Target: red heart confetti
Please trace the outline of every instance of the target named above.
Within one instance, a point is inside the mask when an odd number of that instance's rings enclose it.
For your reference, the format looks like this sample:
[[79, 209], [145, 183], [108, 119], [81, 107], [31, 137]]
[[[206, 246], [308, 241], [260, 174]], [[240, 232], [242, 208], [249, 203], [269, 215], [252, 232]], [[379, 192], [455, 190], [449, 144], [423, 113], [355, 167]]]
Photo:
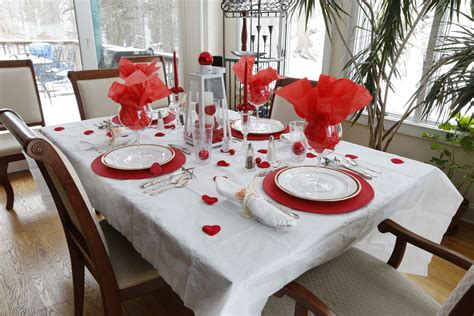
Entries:
[[235, 149], [230, 149], [229, 152], [230, 155], [235, 155]]
[[402, 164], [405, 162], [401, 159], [397, 158], [392, 158], [391, 161], [392, 163], [397, 164]]
[[92, 130], [86, 130], [85, 132], [84, 130], [84, 135], [89, 135], [95, 132]]
[[230, 164], [224, 160], [219, 160], [217, 163], [217, 165], [222, 167], [226, 167], [230, 166]]
[[198, 156], [200, 160], [205, 160], [209, 159], [209, 151], [207, 149], [203, 149], [198, 152]]
[[205, 225], [202, 227], [202, 231], [207, 234], [211, 236], [213, 236], [220, 232], [221, 228], [219, 225]]
[[154, 175], [158, 175], [162, 173], [162, 168], [160, 164], [158, 163], [153, 163], [150, 168], [150, 173]]
[[260, 168], [268, 168], [270, 167], [270, 163], [266, 161], [263, 161], [259, 163], [256, 165]]
[[314, 154], [310, 152], [309, 151], [306, 155], [307, 158], [315, 158], [318, 157]]
[[208, 195], [202, 195], [202, 197], [201, 197], [203, 201], [209, 205], [212, 205], [216, 203], [217, 201], [218, 203], [218, 199], [217, 197], [213, 197]]
[[305, 147], [303, 143], [301, 142], [294, 142], [292, 146], [292, 152], [297, 156], [303, 155], [305, 151]]
[[346, 154], [345, 157], [353, 159], [355, 159], [360, 158], [358, 156], [351, 154]]
[[154, 136], [157, 137], [164, 137], [165, 135], [165, 133], [159, 132], [157, 132], [157, 134], [156, 132]]
[[257, 152], [263, 154], [267, 154], [268, 152], [268, 150], [266, 149], [261, 149], [257, 150]]
[[112, 138], [113, 135], [112, 132], [108, 131], [106, 134], [107, 137]]
[[260, 157], [256, 157], [258, 158], [255, 158], [255, 162], [258, 164], [261, 163], [262, 159]]
[[57, 127], [53, 129], [55, 130], [53, 131], [59, 131], [57, 132], [62, 131], [64, 130], [64, 127]]
[[165, 129], [174, 129], [177, 127], [173, 124], [166, 124], [165, 127]]

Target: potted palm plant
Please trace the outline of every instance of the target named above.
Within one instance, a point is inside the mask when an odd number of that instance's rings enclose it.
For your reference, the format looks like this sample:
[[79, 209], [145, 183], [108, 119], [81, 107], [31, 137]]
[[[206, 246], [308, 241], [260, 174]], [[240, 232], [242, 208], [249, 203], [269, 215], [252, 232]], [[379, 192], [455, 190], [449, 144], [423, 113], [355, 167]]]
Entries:
[[436, 166], [446, 173], [448, 177], [453, 182], [464, 197], [464, 200], [453, 218], [446, 233], [450, 234], [455, 232], [457, 228], [460, 219], [469, 207], [470, 203], [466, 196], [471, 189], [474, 182], [474, 162], [472, 159], [466, 162], [459, 159], [455, 153], [454, 148], [458, 146], [468, 155], [474, 153], [474, 118], [471, 116], [462, 116], [458, 114], [449, 122], [444, 123], [438, 126], [445, 133], [441, 134], [423, 133], [423, 137], [429, 139], [437, 141], [431, 145], [431, 149], [437, 153], [431, 158], [430, 163]]
[[[417, 108], [422, 107], [425, 117], [440, 108], [444, 109], [448, 106], [452, 107], [453, 115], [460, 112], [468, 102], [473, 93], [472, 78], [472, 60], [474, 55], [472, 30], [465, 28], [465, 36], [437, 49], [444, 51], [445, 56], [437, 62], [426, 66], [430, 68], [420, 82], [419, 88], [404, 108], [404, 112], [392, 127], [386, 129], [384, 122], [387, 115], [387, 106], [389, 102], [398, 102], [398, 100], [389, 100], [389, 94], [393, 88], [392, 81], [398, 77], [401, 58], [418, 25], [429, 15], [442, 15], [447, 17], [447, 23], [450, 23], [460, 16], [461, 0], [426, 0], [422, 1], [402, 0], [355, 0], [361, 16], [354, 28], [363, 31], [367, 43], [358, 49], [354, 49], [344, 34], [342, 23], [344, 17], [349, 15], [343, 8], [338, 0], [295, 0], [292, 4], [292, 12], [301, 15], [306, 14], [306, 23], [314, 11], [316, 5], [320, 5], [328, 29], [334, 29], [337, 37], [342, 42], [349, 57], [345, 69], [352, 80], [365, 86], [373, 96], [373, 101], [366, 109], [369, 132], [369, 146], [376, 149], [386, 151], [402, 124]], [[437, 85], [432, 85], [434, 76], [445, 70], [443, 66], [456, 62], [458, 58], [465, 58], [451, 70], [447, 72], [447, 76], [439, 81]], [[465, 87], [458, 86], [457, 90], [450, 88], [457, 83], [453, 78], [467, 69], [468, 73], [465, 77]], [[428, 99], [423, 102], [419, 102], [419, 94], [423, 95], [429, 87]], [[355, 122], [361, 115], [362, 111], [354, 117]], [[444, 100], [440, 100], [441, 92], [444, 96]], [[456, 102], [446, 105], [448, 100]]]

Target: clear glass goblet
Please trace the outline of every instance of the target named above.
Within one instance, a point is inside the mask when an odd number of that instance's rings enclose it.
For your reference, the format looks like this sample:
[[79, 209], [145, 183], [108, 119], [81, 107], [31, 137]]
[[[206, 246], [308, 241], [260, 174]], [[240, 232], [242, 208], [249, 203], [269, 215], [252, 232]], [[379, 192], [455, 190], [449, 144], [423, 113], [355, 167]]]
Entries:
[[307, 147], [311, 152], [317, 156], [315, 177], [307, 179], [309, 187], [316, 192], [324, 192], [332, 190], [333, 186], [330, 182], [323, 179], [319, 176], [319, 170], [322, 158], [334, 151], [335, 146], [338, 144], [342, 136], [342, 124], [330, 125], [326, 125], [317, 121], [307, 121], [304, 130], [305, 138]]
[[255, 87], [249, 87], [249, 101], [256, 109], [256, 118], [259, 119], [259, 111], [260, 107], [266, 104], [269, 100], [271, 95], [271, 91], [268, 85], [267, 86]]

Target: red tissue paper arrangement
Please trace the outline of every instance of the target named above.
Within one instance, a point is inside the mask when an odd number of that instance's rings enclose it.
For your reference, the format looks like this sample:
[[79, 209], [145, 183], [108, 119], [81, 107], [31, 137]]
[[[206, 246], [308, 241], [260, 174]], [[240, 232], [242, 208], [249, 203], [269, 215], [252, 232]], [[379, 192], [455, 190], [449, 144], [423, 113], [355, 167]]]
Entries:
[[148, 64], [136, 64], [125, 58], [121, 58], [119, 62], [119, 70], [120, 78], [124, 80], [123, 83], [115, 81], [109, 89], [108, 97], [121, 105], [119, 115], [121, 123], [131, 129], [136, 130], [140, 130], [148, 126], [152, 118], [147, 115], [139, 115], [147, 111], [145, 109], [150, 103], [168, 96], [171, 92], [158, 76], [156, 72], [160, 67], [156, 67], [156, 60]]
[[248, 104], [248, 93], [250, 92], [251, 103], [260, 104], [267, 102], [270, 96], [270, 92], [267, 87], [273, 81], [284, 78], [278, 74], [278, 71], [271, 67], [259, 71], [254, 75], [251, 73], [255, 62], [255, 56], [242, 56], [239, 60], [233, 67], [233, 70], [236, 76], [244, 86], [244, 98], [243, 103], [239, 105], [239, 110], [245, 112], [249, 110], [253, 111], [255, 108]]
[[309, 144], [318, 152], [318, 148], [326, 149], [333, 149], [339, 141], [338, 137], [330, 137], [327, 132], [329, 127], [340, 123], [350, 115], [360, 110], [369, 104], [372, 100], [372, 96], [366, 88], [346, 78], [339, 79], [327, 75], [321, 74], [316, 87], [313, 87], [308, 79], [304, 78], [275, 91], [275, 93], [288, 101], [293, 105], [296, 112], [300, 117], [305, 119], [307, 123], [304, 132]]

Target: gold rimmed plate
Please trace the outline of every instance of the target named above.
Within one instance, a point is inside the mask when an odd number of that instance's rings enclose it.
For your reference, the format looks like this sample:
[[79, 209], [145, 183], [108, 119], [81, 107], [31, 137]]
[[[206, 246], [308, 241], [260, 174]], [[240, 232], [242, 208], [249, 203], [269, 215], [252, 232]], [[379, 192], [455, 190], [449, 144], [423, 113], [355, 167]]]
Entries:
[[[300, 166], [283, 169], [275, 176], [275, 184], [283, 191], [295, 197], [312, 201], [324, 201], [329, 202], [346, 200], [352, 198], [361, 192], [361, 184], [356, 178], [349, 174], [335, 169], [320, 167], [319, 169], [314, 166]], [[316, 185], [316, 180], [328, 184], [323, 188]]]
[[150, 168], [153, 163], [158, 163], [161, 165], [166, 164], [174, 158], [175, 152], [170, 148], [165, 146], [152, 144], [143, 144], [139, 145], [130, 145], [117, 148], [110, 151], [103, 155], [101, 159], [103, 164], [111, 168], [122, 170], [141, 170]]

